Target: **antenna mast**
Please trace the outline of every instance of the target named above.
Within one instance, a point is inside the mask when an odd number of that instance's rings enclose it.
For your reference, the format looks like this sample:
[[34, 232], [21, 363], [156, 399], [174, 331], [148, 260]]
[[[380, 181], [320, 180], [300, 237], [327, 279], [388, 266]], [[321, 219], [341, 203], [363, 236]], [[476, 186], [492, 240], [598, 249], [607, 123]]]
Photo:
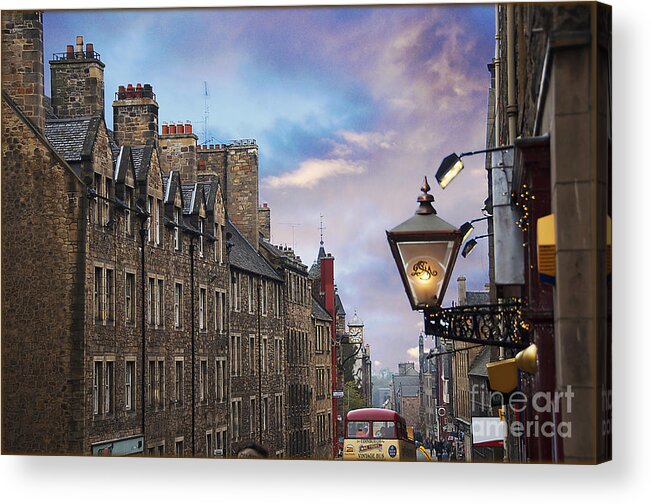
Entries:
[[324, 229], [326, 229], [323, 225], [323, 215], [324, 214], [320, 213], [320, 224], [319, 228], [320, 232], [320, 244], [322, 247], [324, 243], [323, 238], [323, 233]]
[[203, 141], [204, 145], [208, 143], [208, 130], [209, 108], [209, 103], [208, 105], [209, 95], [207, 81], [204, 81], [204, 93], [203, 91], [204, 101], [203, 136]]

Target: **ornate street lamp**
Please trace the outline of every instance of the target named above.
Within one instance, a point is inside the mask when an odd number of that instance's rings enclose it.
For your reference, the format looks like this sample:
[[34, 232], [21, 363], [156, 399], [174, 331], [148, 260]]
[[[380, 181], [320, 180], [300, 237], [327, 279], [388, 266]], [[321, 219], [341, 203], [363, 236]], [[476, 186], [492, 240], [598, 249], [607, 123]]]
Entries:
[[421, 190], [423, 194], [418, 197], [419, 207], [414, 216], [387, 232], [387, 238], [403, 282], [405, 289], [413, 310], [422, 310], [439, 307], [445, 293], [460, 248], [462, 231], [438, 217], [432, 205], [434, 198], [428, 192], [430, 188], [426, 176]]

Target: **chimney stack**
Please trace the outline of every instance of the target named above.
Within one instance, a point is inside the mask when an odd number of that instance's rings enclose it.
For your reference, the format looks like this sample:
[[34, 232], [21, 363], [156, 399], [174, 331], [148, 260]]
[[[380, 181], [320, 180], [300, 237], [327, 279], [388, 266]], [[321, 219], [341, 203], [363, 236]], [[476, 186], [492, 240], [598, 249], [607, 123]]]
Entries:
[[[125, 92], [123, 86], [119, 87], [113, 105], [113, 126], [115, 142], [119, 145], [137, 146], [151, 143], [158, 144], [158, 113], [159, 107], [151, 84], [142, 84], [138, 83], [135, 88], [132, 84], [127, 84]], [[170, 133], [172, 133], [173, 124], [170, 124]]]
[[463, 275], [457, 278], [458, 294], [458, 304], [462, 306], [467, 304], [467, 296], [466, 279]]
[[43, 39], [42, 16], [41, 12], [11, 11], [3, 10], [1, 15], [2, 25], [2, 89], [8, 93], [25, 115], [29, 117], [42, 132], [45, 125], [43, 58]]
[[50, 62], [51, 82], [51, 101], [54, 114], [60, 118], [69, 118], [104, 115], [105, 100], [104, 95], [104, 65], [94, 51], [93, 43], [87, 43], [84, 51], [82, 36], [77, 36], [75, 45], [66, 45], [66, 54], [56, 54]]

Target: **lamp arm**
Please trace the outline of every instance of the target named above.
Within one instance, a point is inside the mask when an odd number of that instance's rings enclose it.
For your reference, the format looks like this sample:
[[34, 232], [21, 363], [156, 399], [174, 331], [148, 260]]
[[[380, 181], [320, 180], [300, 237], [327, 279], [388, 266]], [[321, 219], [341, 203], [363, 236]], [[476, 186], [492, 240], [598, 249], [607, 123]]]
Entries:
[[459, 159], [465, 156], [470, 156], [483, 153], [486, 153], [498, 151], [503, 151], [514, 147], [514, 145], [510, 144], [512, 145], [494, 147], [490, 148], [473, 151], [464, 152], [459, 155]]

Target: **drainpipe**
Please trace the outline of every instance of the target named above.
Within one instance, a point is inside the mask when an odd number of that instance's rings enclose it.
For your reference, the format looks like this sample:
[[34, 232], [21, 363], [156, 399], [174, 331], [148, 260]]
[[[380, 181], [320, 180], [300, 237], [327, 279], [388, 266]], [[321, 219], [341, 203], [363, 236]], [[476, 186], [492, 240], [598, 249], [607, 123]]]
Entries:
[[146, 213], [141, 216], [140, 237], [141, 259], [141, 350], [141, 431], [143, 438], [143, 445], [145, 441], [145, 415], [146, 409], [145, 398], [146, 378], [145, 380], [146, 362], [146, 317], [145, 312], [146, 308], [145, 295], [145, 244], [148, 231], [146, 224], [148, 215]]
[[192, 399], [191, 403], [192, 413], [192, 456], [194, 457], [196, 453], [195, 432], [195, 405], [196, 401], [195, 380], [195, 289], [194, 272], [195, 268], [194, 261], [195, 243], [194, 245], [195, 235], [192, 235], [190, 242], [189, 253], [190, 251], [190, 272], [191, 276], [190, 280], [191, 284], [191, 364], [192, 368], [191, 375], [191, 387]]
[[515, 19], [514, 4], [510, 3], [507, 6], [506, 20], [507, 22], [507, 109], [509, 141], [510, 146], [514, 143], [517, 135], [516, 122], [518, 111], [515, 86]]
[[[258, 277], [257, 294], [257, 327], [258, 349], [258, 397], [259, 427], [259, 442], [262, 447], [263, 443], [262, 422], [262, 376], [261, 353], [261, 294], [262, 276]], [[265, 409], [265, 414], [269, 414], [268, 413]], [[268, 355], [264, 356], [268, 359]]]
[[500, 83], [501, 61], [501, 36], [499, 19], [500, 13], [500, 8], [499, 4], [495, 4], [495, 44], [494, 67], [495, 81], [494, 85], [495, 95], [495, 101], [494, 105], [495, 109], [494, 130], [494, 142], [493, 146], [497, 146], [502, 145], [500, 138], [500, 129], [501, 127], [499, 114], [500, 110], [499, 104], [500, 94]]

